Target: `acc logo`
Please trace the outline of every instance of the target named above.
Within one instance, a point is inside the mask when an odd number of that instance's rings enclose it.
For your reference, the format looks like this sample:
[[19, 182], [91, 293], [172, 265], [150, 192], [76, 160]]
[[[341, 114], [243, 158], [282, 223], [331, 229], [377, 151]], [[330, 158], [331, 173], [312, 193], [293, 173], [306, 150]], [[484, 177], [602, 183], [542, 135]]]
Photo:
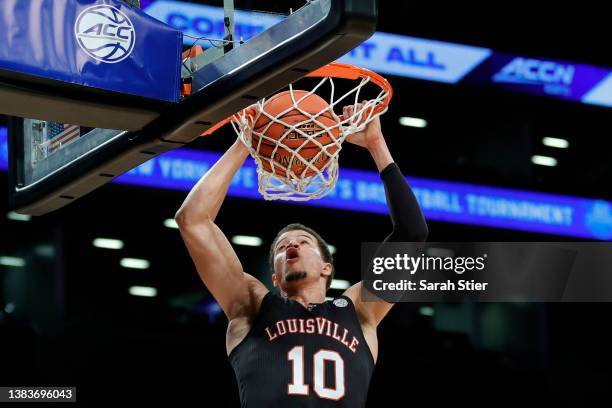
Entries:
[[333, 304], [338, 307], [345, 307], [348, 305], [348, 301], [346, 299], [340, 298], [338, 298], [333, 301]]
[[127, 16], [115, 7], [104, 5], [96, 5], [83, 10], [78, 17], [75, 24], [74, 29], [78, 44], [85, 53], [96, 60], [107, 63], [117, 63], [125, 59], [132, 53], [135, 42], [135, 32], [133, 24]]

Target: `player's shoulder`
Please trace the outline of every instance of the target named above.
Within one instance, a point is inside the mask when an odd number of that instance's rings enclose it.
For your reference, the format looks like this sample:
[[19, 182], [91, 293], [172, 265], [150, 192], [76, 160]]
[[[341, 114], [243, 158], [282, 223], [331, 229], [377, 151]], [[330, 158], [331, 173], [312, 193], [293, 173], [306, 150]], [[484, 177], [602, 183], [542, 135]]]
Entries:
[[357, 283], [353, 285], [346, 289], [342, 295], [342, 297], [347, 299], [350, 300], [354, 307], [358, 307], [360, 300], [360, 298], [361, 282], [357, 282]]
[[346, 289], [342, 296], [346, 299], [350, 300], [352, 307], [356, 314], [359, 320], [362, 325], [367, 324], [371, 322], [373, 318], [369, 310], [365, 306], [361, 300], [361, 296], [362, 282], [358, 282], [347, 289]]

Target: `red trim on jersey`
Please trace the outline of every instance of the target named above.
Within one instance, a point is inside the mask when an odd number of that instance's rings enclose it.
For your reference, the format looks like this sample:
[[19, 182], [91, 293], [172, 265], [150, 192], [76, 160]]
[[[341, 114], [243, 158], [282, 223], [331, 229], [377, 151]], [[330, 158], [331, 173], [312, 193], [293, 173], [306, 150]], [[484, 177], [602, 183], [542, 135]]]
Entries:
[[[319, 398], [337, 401], [341, 399], [345, 396], [346, 392], [346, 365], [344, 360], [338, 351], [326, 349], [319, 349], [313, 356], [313, 372], [314, 374], [316, 363], [315, 364], [316, 355], [322, 351], [326, 351], [337, 355], [342, 361], [342, 366], [343, 370], [341, 374], [342, 388], [343, 391], [341, 395], [335, 398], [331, 398], [320, 395], [317, 391], [316, 386], [316, 382], [314, 386], [313, 384], [313, 389]], [[337, 376], [334, 379], [335, 384], [335, 388], [329, 388], [325, 387], [325, 361], [332, 361], [334, 365], [334, 373], [337, 373], [337, 366], [336, 361], [328, 358], [322, 357], [323, 363], [323, 367], [322, 374], [323, 378], [322, 385], [323, 389], [337, 391], [338, 389], [338, 383], [336, 382]]]
[[[287, 385], [287, 395], [309, 395], [310, 390], [309, 385], [305, 383], [305, 371], [304, 350], [304, 346], [295, 346], [287, 352], [287, 359], [290, 361], [295, 361], [288, 356], [293, 350], [297, 348], [301, 349], [302, 378], [302, 384], [295, 384], [295, 374], [294, 376], [295, 368], [295, 363], [293, 362], [291, 363], [292, 367], [291, 372], [292, 378], [292, 382]], [[290, 386], [305, 386], [307, 390], [303, 393], [297, 392], [293, 392], [293, 393], [289, 391]]]
[[[289, 333], [296, 333], [298, 332], [297, 323], [297, 319], [295, 318], [291, 319], [286, 319]], [[293, 331], [292, 328], [292, 322], [293, 324]]]

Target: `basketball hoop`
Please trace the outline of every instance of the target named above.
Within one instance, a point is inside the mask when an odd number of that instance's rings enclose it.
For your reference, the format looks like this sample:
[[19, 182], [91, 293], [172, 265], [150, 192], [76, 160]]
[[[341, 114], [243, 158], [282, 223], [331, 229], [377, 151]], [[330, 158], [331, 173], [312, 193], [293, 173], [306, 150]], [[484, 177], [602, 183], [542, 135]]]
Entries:
[[[330, 193], [335, 186], [339, 175], [338, 159], [342, 144], [349, 135], [363, 130], [374, 119], [387, 111], [392, 95], [392, 87], [386, 79], [373, 71], [348, 64], [333, 62], [305, 76], [312, 78], [322, 78], [311, 91], [295, 90], [291, 83], [288, 91], [263, 99], [210, 128], [204, 135], [209, 135], [229, 121], [256, 162], [259, 184], [259, 191], [266, 200], [304, 201], [321, 198]], [[315, 104], [318, 110], [304, 109], [306, 105], [313, 105], [308, 99], [319, 98], [315, 92], [328, 82], [332, 91], [328, 105]], [[334, 79], [342, 79], [358, 81], [350, 90], [337, 97]], [[380, 88], [378, 95], [361, 104], [360, 97], [363, 87], [371, 83]], [[269, 112], [267, 108], [275, 98], [283, 94], [286, 104], [280, 111]], [[334, 113], [334, 107], [353, 104], [353, 114], [341, 117]], [[272, 126], [284, 130], [270, 138]], [[294, 118], [290, 121], [284, 120], [285, 116]], [[296, 115], [300, 121], [295, 122]], [[333, 118], [330, 124], [330, 114]]]

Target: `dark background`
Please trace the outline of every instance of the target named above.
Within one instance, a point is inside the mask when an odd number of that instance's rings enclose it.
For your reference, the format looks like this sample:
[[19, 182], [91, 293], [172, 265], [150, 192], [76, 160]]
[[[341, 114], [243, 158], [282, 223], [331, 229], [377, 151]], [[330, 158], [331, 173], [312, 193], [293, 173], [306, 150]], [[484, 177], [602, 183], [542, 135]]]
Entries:
[[[0, 267], [0, 385], [77, 385], [79, 401], [112, 401], [117, 394], [136, 402], [175, 398], [182, 401], [194, 399], [203, 406], [239, 406], [235, 378], [225, 356], [225, 317], [211, 313], [212, 299], [200, 281], [177, 230], [162, 225], [180, 206], [187, 193], [109, 184], [59, 211], [24, 222], [0, 218], [0, 255], [23, 256], [28, 264], [25, 268]], [[431, 405], [443, 401], [487, 403], [489, 395], [532, 402], [534, 397], [566, 402], [568, 397], [587, 398], [604, 392], [611, 383], [610, 304], [512, 304], [397, 304], [379, 328], [379, 359], [369, 393], [369, 406], [378, 406], [392, 396], [395, 406], [410, 406], [423, 396]], [[395, 90], [394, 102], [382, 121], [385, 136], [404, 174], [612, 200], [609, 136], [612, 112], [608, 109], [488, 89], [447, 85], [389, 76]], [[380, 1], [380, 31], [481, 46], [532, 56], [612, 66], [604, 14], [597, 5], [490, 4], [486, 6], [451, 5]], [[267, 246], [280, 228], [291, 222], [301, 222], [316, 229], [330, 243], [337, 247], [337, 278], [358, 281], [358, 249], [361, 241], [382, 240], [392, 228], [387, 216], [240, 199], [228, 197], [216, 221], [227, 235], [243, 234], [261, 236], [266, 244], [259, 248], [235, 247], [245, 269], [269, 283], [266, 265]], [[430, 241], [552, 241], [570, 238], [429, 221]], [[366, 151], [349, 145], [340, 160], [344, 167], [376, 169]], [[231, 144], [231, 132], [194, 142], [192, 148], [222, 151]], [[149, 259], [152, 266], [147, 271], [119, 268], [119, 259], [126, 256]], [[300, 2], [285, 2], [277, 6], [265, 2], [237, 1], [237, 7], [284, 11]], [[111, 237], [125, 241], [122, 251], [101, 250], [91, 245], [95, 237]], [[133, 285], [157, 286], [159, 295], [153, 299], [130, 296], [126, 289]], [[398, 126], [398, 118], [405, 115], [426, 118], [430, 125], [423, 130]], [[571, 142], [568, 150], [551, 149], [540, 144], [543, 136], [561, 137]], [[552, 169], [531, 164], [532, 154], [552, 154], [560, 163]], [[6, 192], [7, 172], [0, 172], [0, 185]], [[3, 196], [0, 211], [8, 213], [7, 198]]]

